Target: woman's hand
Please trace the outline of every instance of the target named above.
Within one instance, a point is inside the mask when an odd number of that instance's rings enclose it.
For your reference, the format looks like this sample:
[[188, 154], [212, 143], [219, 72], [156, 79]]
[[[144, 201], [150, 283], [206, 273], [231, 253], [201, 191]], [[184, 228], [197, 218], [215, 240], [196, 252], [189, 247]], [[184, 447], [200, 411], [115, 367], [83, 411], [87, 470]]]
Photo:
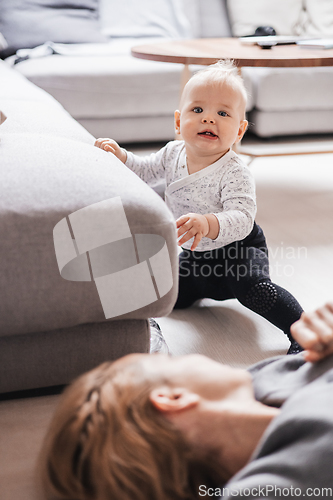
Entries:
[[305, 349], [304, 354], [306, 360], [312, 362], [318, 361], [328, 356], [333, 353], [333, 302], [330, 302], [314, 311], [314, 312], [307, 313], [303, 312], [301, 318], [291, 326], [291, 334], [300, 345]]
[[127, 156], [126, 150], [120, 147], [117, 142], [111, 139], [107, 138], [100, 138], [96, 140], [94, 145], [106, 151], [106, 152], [110, 152], [113, 154], [124, 163], [126, 162]]

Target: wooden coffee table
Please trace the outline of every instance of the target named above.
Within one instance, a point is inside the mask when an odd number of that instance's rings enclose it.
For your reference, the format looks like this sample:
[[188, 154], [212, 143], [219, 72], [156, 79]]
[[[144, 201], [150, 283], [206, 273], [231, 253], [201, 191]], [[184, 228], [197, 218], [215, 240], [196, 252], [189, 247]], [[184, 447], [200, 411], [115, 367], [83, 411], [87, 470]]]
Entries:
[[[193, 39], [163, 42], [134, 46], [131, 51], [134, 57], [156, 61], [179, 63], [184, 65], [181, 84], [181, 90], [191, 76], [189, 65], [210, 65], [221, 59], [232, 59], [240, 69], [244, 66], [257, 67], [308, 67], [333, 66], [333, 49], [303, 49], [296, 45], [276, 45], [269, 49], [264, 49], [256, 45], [243, 45], [238, 38], [203, 38], [201, 39]], [[260, 156], [267, 156], [267, 152], [264, 154], [256, 153], [254, 148], [247, 148], [243, 146], [239, 152], [255, 157]], [[324, 153], [333, 152], [333, 144], [328, 149], [312, 151], [300, 151], [294, 154]]]
[[186, 65], [192, 64], [201, 65], [209, 65], [214, 63], [220, 59], [233, 59], [238, 67], [246, 66], [273, 67], [302, 67], [325, 66], [333, 66], [333, 49], [324, 50], [318, 49], [303, 49], [296, 45], [280, 45], [274, 46], [270, 49], [263, 49], [256, 45], [246, 45], [241, 43], [239, 39], [235, 38], [204, 38], [200, 39], [192, 39], [148, 44], [136, 46], [132, 48], [132, 56], [151, 60], [178, 63]]

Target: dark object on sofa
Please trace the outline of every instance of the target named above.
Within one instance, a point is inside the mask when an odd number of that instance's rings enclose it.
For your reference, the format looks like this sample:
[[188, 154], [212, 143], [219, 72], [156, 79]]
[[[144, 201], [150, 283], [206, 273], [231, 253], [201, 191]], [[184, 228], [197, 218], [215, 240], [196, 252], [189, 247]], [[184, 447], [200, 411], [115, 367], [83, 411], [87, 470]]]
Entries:
[[275, 29], [269, 26], [259, 26], [255, 31], [254, 36], [275, 36], [276, 34], [276, 33]]
[[276, 34], [276, 33], [275, 29], [269, 26], [261, 26], [257, 28], [253, 34], [243, 36], [243, 38], [255, 37], [262, 36], [275, 36]]

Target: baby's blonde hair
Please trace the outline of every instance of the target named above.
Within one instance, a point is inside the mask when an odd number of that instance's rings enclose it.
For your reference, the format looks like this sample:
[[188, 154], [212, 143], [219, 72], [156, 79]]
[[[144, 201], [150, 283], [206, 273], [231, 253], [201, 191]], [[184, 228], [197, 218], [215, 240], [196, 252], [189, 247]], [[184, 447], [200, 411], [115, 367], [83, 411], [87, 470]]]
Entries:
[[225, 60], [221, 60], [198, 71], [191, 77], [187, 85], [197, 81], [221, 84], [225, 82], [235, 89], [239, 91], [243, 99], [244, 105], [244, 114], [248, 98], [248, 94], [242, 77], [234, 61], [227, 59]]
[[210, 473], [211, 465], [195, 460], [192, 453], [178, 430], [154, 408], [149, 397], [151, 390], [159, 384], [167, 382], [155, 374], [147, 373], [144, 369], [141, 362], [133, 356], [128, 356], [128, 363], [106, 363], [77, 379], [65, 392], [45, 439], [39, 462], [39, 470], [45, 495], [48, 500], [143, 500], [155, 499], [164, 500], [192, 500], [198, 498], [199, 484], [212, 484]]

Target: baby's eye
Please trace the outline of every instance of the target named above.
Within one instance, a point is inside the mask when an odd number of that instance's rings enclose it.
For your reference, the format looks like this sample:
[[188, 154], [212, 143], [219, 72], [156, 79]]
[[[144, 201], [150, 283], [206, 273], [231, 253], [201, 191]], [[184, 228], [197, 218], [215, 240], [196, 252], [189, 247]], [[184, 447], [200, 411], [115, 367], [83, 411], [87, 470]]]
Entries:
[[220, 111], [219, 110], [218, 115], [225, 117], [229, 115], [224, 111]]
[[204, 110], [200, 107], [196, 107], [192, 110], [196, 113], [202, 113], [203, 111]]

